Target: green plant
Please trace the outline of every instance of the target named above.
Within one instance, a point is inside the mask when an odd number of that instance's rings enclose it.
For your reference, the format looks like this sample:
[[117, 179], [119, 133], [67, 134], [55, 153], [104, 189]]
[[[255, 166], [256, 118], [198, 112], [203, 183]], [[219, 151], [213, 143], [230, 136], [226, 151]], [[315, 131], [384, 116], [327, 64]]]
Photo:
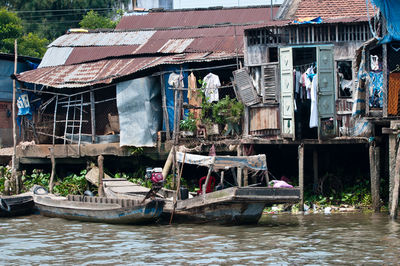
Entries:
[[53, 188], [54, 193], [59, 194], [63, 196], [65, 196], [69, 194], [79, 195], [83, 194], [86, 189], [87, 184], [85, 176], [87, 172], [86, 168], [85, 170], [80, 171], [79, 175], [75, 174], [71, 174], [64, 178], [54, 186], [54, 190]]
[[197, 128], [196, 124], [196, 120], [193, 113], [189, 113], [189, 114], [185, 119], [180, 121], [180, 128], [181, 130], [190, 131], [194, 132]]
[[132, 155], [137, 156], [143, 154], [144, 150], [142, 147], [137, 147], [131, 146], [133, 147], [129, 147], [129, 153]]
[[5, 188], [4, 187], [6, 180], [10, 180], [12, 175], [11, 167], [7, 166], [0, 166], [0, 192], [3, 192]]
[[47, 190], [49, 185], [50, 174], [48, 173], [44, 173], [43, 170], [38, 169], [34, 169], [31, 175], [26, 175], [25, 173], [22, 177], [23, 187], [24, 191], [28, 191], [35, 185], [39, 185], [45, 187]]

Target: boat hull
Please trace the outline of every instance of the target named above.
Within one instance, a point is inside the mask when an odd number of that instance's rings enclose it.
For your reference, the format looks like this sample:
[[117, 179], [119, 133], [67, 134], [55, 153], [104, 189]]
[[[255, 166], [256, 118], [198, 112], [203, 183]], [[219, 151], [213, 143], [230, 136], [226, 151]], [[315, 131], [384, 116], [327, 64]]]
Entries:
[[10, 217], [26, 215], [33, 213], [34, 209], [34, 204], [33, 197], [31, 196], [20, 196], [16, 195], [18, 196], [1, 197], [0, 200], [0, 217]]
[[[237, 225], [250, 224], [256, 224], [259, 220], [265, 207], [265, 203], [244, 203], [237, 202], [235, 203], [211, 204], [203, 206], [192, 208], [189, 210], [175, 210], [173, 216], [173, 222], [182, 223], [204, 223], [227, 224]], [[169, 221], [172, 211], [165, 211], [163, 214], [164, 221]]]
[[135, 205], [132, 200], [122, 199], [111, 199], [95, 197], [87, 197], [87, 201], [60, 200], [47, 196], [35, 196], [35, 204], [41, 215], [68, 219], [73, 220], [119, 224], [141, 224], [155, 221], [160, 215], [162, 213], [164, 202], [155, 200], [142, 204]]

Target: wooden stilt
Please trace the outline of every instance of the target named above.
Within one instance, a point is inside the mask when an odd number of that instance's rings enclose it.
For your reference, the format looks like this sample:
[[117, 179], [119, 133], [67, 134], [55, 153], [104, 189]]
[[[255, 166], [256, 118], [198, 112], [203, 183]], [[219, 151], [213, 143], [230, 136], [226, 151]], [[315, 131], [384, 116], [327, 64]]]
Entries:
[[[16, 81], [17, 80], [13, 79], [13, 94], [12, 111], [13, 131], [13, 145], [12, 166], [12, 177], [14, 178], [15, 182], [16, 190], [16, 194], [18, 194], [20, 189], [19, 178], [17, 177], [16, 170], [17, 166], [16, 157], [17, 135], [16, 130]], [[14, 46], [14, 56], [15, 54], [14, 61], [14, 75], [18, 74], [17, 73], [17, 39], [15, 39]]]
[[298, 154], [299, 172], [299, 179], [300, 197], [300, 211], [304, 211], [304, 144], [300, 144], [298, 148]]
[[54, 181], [55, 173], [56, 169], [56, 165], [54, 153], [54, 147], [49, 147], [51, 162], [52, 167], [50, 179], [49, 184], [49, 192], [52, 193], [53, 193]]
[[[95, 98], [93, 88], [91, 88], [90, 95], [90, 102], [91, 120], [91, 137], [92, 143], [95, 143], [96, 135], [96, 127], [95, 110]], [[82, 109], [82, 106], [81, 107]]]
[[396, 161], [394, 175], [392, 196], [391, 201], [392, 199], [390, 211], [390, 216], [393, 220], [397, 218], [398, 210], [399, 191], [400, 183], [400, 144], [397, 150], [396, 159]]
[[99, 175], [98, 179], [99, 178], [98, 195], [100, 197], [104, 197], [103, 181], [104, 175], [104, 170], [103, 166], [104, 158], [102, 155], [99, 155], [98, 158]]
[[[239, 187], [241, 187], [243, 183], [242, 182], [242, 169], [243, 168], [239, 167], [237, 169], [237, 183]], [[242, 148], [240, 144], [237, 149], [237, 156], [242, 156]]]
[[313, 189], [314, 193], [317, 193], [318, 189], [318, 182], [319, 184], [318, 175], [318, 153], [316, 148], [314, 148], [313, 153], [313, 177], [314, 175]]
[[204, 197], [206, 193], [206, 189], [208, 185], [210, 179], [211, 173], [212, 173], [215, 161], [215, 157], [213, 157], [211, 164], [209, 167], [209, 168], [205, 182], [203, 185], [202, 192], [202, 193]]
[[379, 212], [380, 210], [379, 184], [380, 182], [380, 152], [379, 147], [375, 147], [375, 143], [371, 143], [369, 147], [369, 154], [370, 174], [371, 192], [372, 200], [372, 204], [374, 212]]
[[388, 208], [390, 211], [392, 202], [392, 197], [394, 182], [395, 173], [396, 157], [397, 146], [398, 144], [396, 140], [397, 136], [395, 135], [389, 135], [389, 199]]

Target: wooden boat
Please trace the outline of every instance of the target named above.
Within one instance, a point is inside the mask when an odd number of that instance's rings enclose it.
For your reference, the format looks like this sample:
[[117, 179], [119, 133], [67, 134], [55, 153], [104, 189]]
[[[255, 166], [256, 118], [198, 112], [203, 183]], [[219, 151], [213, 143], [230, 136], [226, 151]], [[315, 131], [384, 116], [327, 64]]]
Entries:
[[[258, 222], [266, 205], [285, 203], [297, 203], [300, 199], [300, 191], [299, 187], [287, 188], [259, 187], [241, 187], [237, 186], [206, 193], [210, 175], [213, 170], [226, 169], [233, 167], [246, 167], [251, 169], [265, 171], [267, 170], [266, 159], [265, 155], [247, 156], [206, 156], [190, 154], [185, 154], [177, 152], [176, 157], [178, 162], [192, 164], [209, 167], [209, 172], [202, 190], [203, 194], [187, 199], [177, 199], [179, 196], [174, 192], [163, 190], [159, 192], [164, 195], [166, 203], [162, 217], [168, 222], [173, 212], [173, 220], [177, 222], [187, 222], [191, 223], [204, 222], [215, 222], [225, 224], [253, 224]], [[114, 181], [109, 179], [103, 181], [106, 195], [114, 197], [124, 198], [143, 196], [149, 190], [144, 188], [122, 180]]]
[[123, 199], [99, 197], [92, 197], [76, 195], [70, 195], [67, 197], [63, 197], [55, 196], [51, 194], [45, 195], [35, 195], [34, 198], [35, 205], [43, 216], [56, 217], [84, 221], [109, 223], [128, 224], [141, 224], [155, 221], [161, 215], [165, 203], [161, 200], [146, 200], [143, 204], [141, 201], [132, 199]]
[[6, 196], [1, 196], [0, 199], [0, 217], [11, 217], [15, 216], [28, 215], [34, 212], [34, 203], [33, 198], [31, 195], [27, 194], [22, 194], [24, 195]]

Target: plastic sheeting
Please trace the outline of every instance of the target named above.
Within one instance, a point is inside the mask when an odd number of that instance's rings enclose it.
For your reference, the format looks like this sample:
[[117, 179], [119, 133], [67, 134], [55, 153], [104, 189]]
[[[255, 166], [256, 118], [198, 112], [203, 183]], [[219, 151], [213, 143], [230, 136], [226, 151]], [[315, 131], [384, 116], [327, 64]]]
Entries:
[[214, 169], [225, 169], [229, 168], [236, 167], [248, 168], [256, 170], [267, 170], [266, 155], [262, 154], [250, 156], [207, 156], [194, 154], [190, 154], [186, 153], [186, 155], [181, 152], [176, 152], [176, 160], [181, 163], [183, 162], [183, 158], [185, 159], [184, 162], [186, 164], [191, 164], [208, 167], [212, 165]]
[[[6, 60], [0, 60], [0, 100], [3, 101], [12, 101], [12, 93], [13, 87], [12, 80], [10, 77], [14, 72], [14, 61]], [[32, 69], [28, 63], [24, 63], [18, 62], [17, 67], [17, 69], [18, 73]], [[16, 84], [18, 88], [19, 87], [19, 83], [17, 82]]]
[[156, 145], [157, 137], [157, 133], [160, 129], [162, 120], [162, 113], [160, 93], [160, 82], [158, 78], [154, 77], [145, 77], [119, 83], [117, 85], [117, 105], [119, 117], [120, 129], [120, 146], [153, 147]]
[[[170, 85], [168, 83], [169, 77], [172, 72], [164, 74], [164, 84], [166, 99], [166, 103], [168, 116], [169, 126], [169, 130], [172, 132], [174, 129], [174, 91]], [[184, 87], [187, 88], [188, 86], [188, 72], [184, 71], [186, 67], [183, 67], [183, 72], [182, 72], [184, 84]], [[180, 67], [172, 66], [168, 67], [164, 70], [169, 71], [173, 71], [177, 73], [180, 73]], [[188, 91], [183, 91], [183, 102], [188, 103], [187, 92]], [[163, 130], [167, 130], [164, 122], [163, 126]], [[187, 110], [185, 110], [185, 115], [187, 115]]]
[[[398, 0], [371, 0], [372, 4], [373, 4], [380, 9], [386, 19], [388, 35], [387, 35], [379, 42], [382, 43], [386, 43], [390, 42], [394, 40], [400, 41], [400, 1]], [[367, 0], [367, 4], [368, 4], [368, 0]]]

